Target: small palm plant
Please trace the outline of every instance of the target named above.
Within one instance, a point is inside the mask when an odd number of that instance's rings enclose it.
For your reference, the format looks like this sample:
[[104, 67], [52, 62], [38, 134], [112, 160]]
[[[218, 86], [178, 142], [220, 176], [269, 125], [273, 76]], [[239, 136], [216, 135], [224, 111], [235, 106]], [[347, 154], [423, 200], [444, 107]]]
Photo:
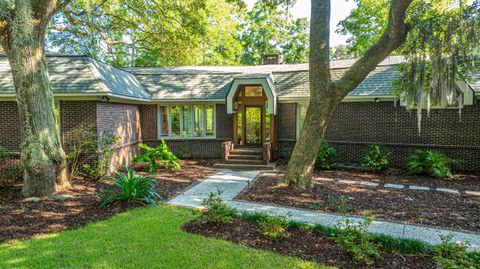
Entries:
[[134, 163], [145, 163], [147, 166], [147, 170], [152, 173], [157, 171], [160, 167], [170, 170], [175, 169], [180, 169], [180, 165], [179, 165], [177, 156], [171, 152], [169, 148], [162, 138], [162, 142], [157, 148], [152, 148], [144, 144], [140, 144], [140, 148], [142, 149], [142, 154], [134, 158]]
[[411, 174], [418, 174], [425, 173], [435, 177], [441, 178], [450, 177], [452, 176], [450, 165], [458, 161], [453, 160], [445, 155], [435, 151], [431, 150], [417, 150], [414, 154], [409, 157], [408, 164], [408, 169]]
[[147, 176], [135, 175], [135, 171], [127, 168], [125, 173], [116, 173], [114, 177], [109, 177], [108, 180], [113, 184], [109, 189], [105, 190], [106, 195], [101, 202], [101, 206], [105, 207], [110, 204], [117, 204], [123, 201], [129, 203], [137, 203], [145, 206], [148, 204], [156, 205], [157, 204], [156, 200], [161, 199], [160, 195], [156, 191], [154, 178]]

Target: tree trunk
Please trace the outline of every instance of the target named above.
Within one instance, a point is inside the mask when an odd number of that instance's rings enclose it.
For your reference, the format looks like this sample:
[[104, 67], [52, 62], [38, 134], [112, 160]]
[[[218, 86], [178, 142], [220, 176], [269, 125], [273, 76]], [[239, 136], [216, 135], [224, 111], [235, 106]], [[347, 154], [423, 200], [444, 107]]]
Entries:
[[331, 113], [346, 95], [357, 87], [374, 68], [404, 42], [408, 30], [404, 20], [406, 11], [413, 0], [392, 0], [387, 27], [380, 40], [374, 45], [337, 81], [331, 81], [329, 55], [329, 46], [330, 0], [311, 0], [311, 9], [310, 46], [309, 66], [310, 100], [304, 124], [288, 164], [285, 175], [282, 181], [292, 187], [300, 189], [311, 187], [313, 182], [312, 177], [316, 156], [324, 137]]
[[28, 196], [46, 196], [70, 186], [66, 162], [66, 157], [61, 145], [59, 131], [55, 124], [55, 115], [54, 100], [48, 76], [44, 47], [46, 26], [32, 17], [32, 5], [18, 0], [15, 9], [15, 15], [9, 28], [9, 36], [2, 43], [8, 56], [11, 67], [16, 93], [16, 99], [19, 113], [22, 139], [21, 150], [21, 162], [24, 167], [24, 176], [23, 195]]

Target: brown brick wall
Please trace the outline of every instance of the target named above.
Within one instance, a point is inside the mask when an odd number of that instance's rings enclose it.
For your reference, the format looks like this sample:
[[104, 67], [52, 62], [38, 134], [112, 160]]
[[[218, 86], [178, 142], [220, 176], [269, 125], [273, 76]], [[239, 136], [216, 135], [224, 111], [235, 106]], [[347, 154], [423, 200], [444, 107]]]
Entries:
[[96, 109], [97, 101], [60, 101], [60, 120], [61, 136], [64, 146], [68, 147], [68, 144], [72, 136], [81, 129], [89, 129], [96, 132], [97, 117], [96, 116]]
[[233, 115], [230, 114], [230, 115], [226, 113], [226, 105], [224, 104], [217, 104], [216, 107], [216, 136], [218, 140], [222, 140], [226, 141], [234, 139], [233, 138]]
[[278, 116], [278, 128], [279, 142], [294, 141], [296, 140], [296, 109], [297, 105], [294, 103], [279, 103], [277, 112]]
[[157, 139], [157, 118], [156, 105], [141, 105], [139, 106], [140, 110], [140, 118], [141, 126], [142, 138], [145, 140], [152, 140]]
[[463, 109], [460, 121], [458, 109], [432, 109], [429, 117], [424, 110], [421, 135], [417, 130], [417, 120], [416, 111], [407, 111], [402, 106], [395, 107], [393, 102], [386, 102], [372, 103], [343, 103], [337, 107], [332, 116], [325, 138], [334, 144], [344, 162], [358, 162], [367, 151], [370, 144], [375, 143], [383, 144], [386, 150], [391, 151], [391, 163], [396, 166], [404, 166], [408, 158], [416, 149], [423, 148], [434, 149], [443, 152], [451, 157], [462, 161], [462, 165], [457, 168], [467, 170], [480, 170], [480, 105], [468, 106]]
[[116, 146], [117, 150], [116, 155], [112, 157], [112, 166], [129, 164], [134, 156], [139, 153], [138, 145], [141, 139], [140, 116], [140, 111], [139, 106], [135, 105], [120, 104], [114, 103], [107, 103], [99, 102], [96, 107], [97, 119], [97, 133], [101, 134], [106, 131], [110, 131], [120, 139]]
[[1, 147], [10, 152], [18, 152], [21, 141], [21, 132], [19, 124], [19, 117], [17, 105], [15, 101], [9, 101], [7, 102], [0, 102], [0, 121], [2, 125], [0, 129], [0, 147]]

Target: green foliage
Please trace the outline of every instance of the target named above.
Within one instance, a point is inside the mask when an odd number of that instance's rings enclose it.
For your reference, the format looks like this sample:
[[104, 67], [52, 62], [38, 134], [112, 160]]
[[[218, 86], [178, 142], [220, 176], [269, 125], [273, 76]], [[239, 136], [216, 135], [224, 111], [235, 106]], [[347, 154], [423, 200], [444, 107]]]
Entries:
[[118, 141], [119, 137], [115, 135], [110, 131], [104, 131], [100, 136], [95, 130], [79, 128], [69, 134], [70, 138], [66, 144], [66, 148], [68, 148], [67, 157], [71, 175], [74, 176], [78, 175], [89, 179], [98, 180], [106, 176], [111, 165], [111, 158], [115, 151], [113, 147]]
[[135, 203], [143, 205], [150, 204], [155, 205], [157, 204], [156, 199], [161, 199], [160, 195], [156, 192], [155, 179], [147, 176], [135, 175], [135, 171], [127, 168], [125, 173], [116, 173], [114, 177], [109, 177], [108, 180], [114, 185], [105, 191], [106, 196], [102, 199], [101, 206], [105, 207], [110, 204], [116, 204], [120, 202]]
[[170, 170], [175, 169], [179, 169], [181, 168], [178, 162], [177, 156], [171, 152], [165, 141], [162, 138], [162, 142], [157, 148], [152, 148], [144, 144], [140, 144], [140, 147], [143, 151], [141, 155], [135, 157], [133, 161], [136, 163], [147, 163], [147, 170], [150, 172], [157, 172], [160, 167]]
[[452, 176], [450, 165], [456, 161], [451, 159], [445, 155], [435, 151], [431, 150], [417, 150], [414, 154], [409, 157], [407, 165], [408, 169], [411, 174], [420, 174], [424, 173], [434, 177], [443, 178]]
[[334, 147], [330, 145], [327, 141], [323, 141], [317, 154], [315, 164], [317, 167], [321, 167], [323, 169], [329, 169], [333, 168], [338, 160], [338, 156], [337, 152]]
[[344, 195], [340, 195], [338, 198], [334, 196], [328, 195], [327, 199], [325, 203], [310, 203], [308, 207], [309, 209], [313, 210], [317, 210], [321, 209], [326, 210], [331, 210], [336, 212], [340, 212], [343, 214], [354, 211], [354, 208], [352, 206], [348, 205], [348, 198]]
[[291, 1], [271, 1], [257, 0], [251, 11], [248, 12], [241, 24], [241, 31], [239, 39], [244, 45], [243, 55], [241, 60], [241, 64], [252, 65], [262, 64], [262, 54], [277, 53], [281, 55], [284, 63], [301, 63], [308, 62], [308, 39], [309, 23], [307, 18], [303, 18], [293, 19], [288, 10], [292, 3]]
[[335, 236], [335, 240], [339, 243], [345, 246], [350, 254], [351, 254], [353, 259], [358, 262], [362, 262], [366, 264], [371, 264], [375, 260], [380, 258], [380, 254], [379, 245], [374, 242], [374, 238], [373, 234], [369, 233], [368, 230], [372, 222], [372, 218], [367, 218], [359, 223], [355, 223], [351, 222], [348, 218], [344, 218], [338, 225], [342, 227]]
[[449, 269], [461, 269], [459, 268], [472, 269], [479, 268], [480, 262], [480, 255], [475, 255], [475, 253], [471, 253], [467, 252], [469, 244], [464, 242], [457, 243], [452, 241], [453, 236], [454, 235], [450, 234], [445, 236], [441, 235], [441, 244], [435, 247], [436, 251], [434, 258], [438, 264], [438, 268]]
[[264, 216], [258, 223], [263, 235], [270, 239], [272, 239], [276, 238], [280, 236], [286, 236], [287, 234], [287, 230], [289, 226], [289, 222], [287, 220], [286, 216], [278, 216], [274, 217], [270, 216]]
[[202, 215], [204, 220], [213, 223], [227, 223], [233, 220], [238, 214], [237, 210], [230, 207], [224, 203], [220, 196], [222, 192], [218, 189], [216, 194], [213, 192], [209, 193], [209, 197], [203, 200], [202, 203], [208, 210]]
[[19, 160], [16, 160], [9, 158], [9, 155], [4, 148], [0, 147], [0, 186], [6, 185], [8, 181], [15, 180], [21, 178], [23, 170]]
[[91, 0], [87, 1], [75, 0], [53, 18], [52, 26], [48, 34], [48, 44], [52, 47], [66, 53], [91, 55], [95, 58], [116, 66], [192, 65], [230, 65], [237, 64], [240, 60], [243, 45], [238, 40], [238, 31], [239, 19], [245, 11], [245, 4], [241, 1], [219, 0], [148, 1], [130, 0]]
[[361, 165], [365, 167], [367, 167], [371, 168], [375, 171], [380, 171], [385, 169], [388, 168], [389, 162], [388, 156], [389, 158], [390, 153], [381, 150], [380, 146], [375, 144], [374, 144], [370, 146], [370, 151], [363, 157]]

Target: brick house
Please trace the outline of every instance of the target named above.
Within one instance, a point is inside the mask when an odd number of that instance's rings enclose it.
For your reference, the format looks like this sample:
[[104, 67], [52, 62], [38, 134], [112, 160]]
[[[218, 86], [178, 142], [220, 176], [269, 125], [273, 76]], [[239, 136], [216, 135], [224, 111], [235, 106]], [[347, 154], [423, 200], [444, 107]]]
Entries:
[[[221, 158], [230, 147], [246, 146], [251, 147], [268, 145], [268, 156], [283, 157], [291, 152], [300, 130], [309, 96], [308, 64], [285, 65], [184, 67], [139, 67], [118, 69], [85, 56], [48, 54], [47, 61], [54, 94], [62, 140], [66, 143], [77, 128], [90, 128], [100, 133], [108, 129], [120, 137], [114, 164], [128, 163], [139, 150], [138, 144], [142, 142], [154, 146], [164, 139], [175, 153], [185, 157], [202, 158]], [[416, 112], [408, 111], [403, 106], [396, 104], [395, 97], [388, 91], [393, 81], [399, 75], [396, 69], [403, 60], [398, 57], [390, 57], [380, 64], [354, 91], [350, 93], [333, 113], [325, 138], [338, 150], [342, 162], [358, 162], [371, 144], [380, 143], [390, 152], [392, 165], [403, 166], [408, 156], [418, 148], [428, 148], [445, 152], [451, 157], [462, 161], [461, 170], [480, 171], [480, 83], [458, 83], [464, 107], [459, 115], [459, 109], [444, 104], [432, 109], [429, 116], [424, 116], [421, 135], [417, 131]], [[7, 58], [0, 56], [0, 142], [0, 146], [12, 152], [18, 152], [21, 137], [13, 83]], [[347, 60], [331, 62], [333, 80], [340, 76], [354, 61]]]

